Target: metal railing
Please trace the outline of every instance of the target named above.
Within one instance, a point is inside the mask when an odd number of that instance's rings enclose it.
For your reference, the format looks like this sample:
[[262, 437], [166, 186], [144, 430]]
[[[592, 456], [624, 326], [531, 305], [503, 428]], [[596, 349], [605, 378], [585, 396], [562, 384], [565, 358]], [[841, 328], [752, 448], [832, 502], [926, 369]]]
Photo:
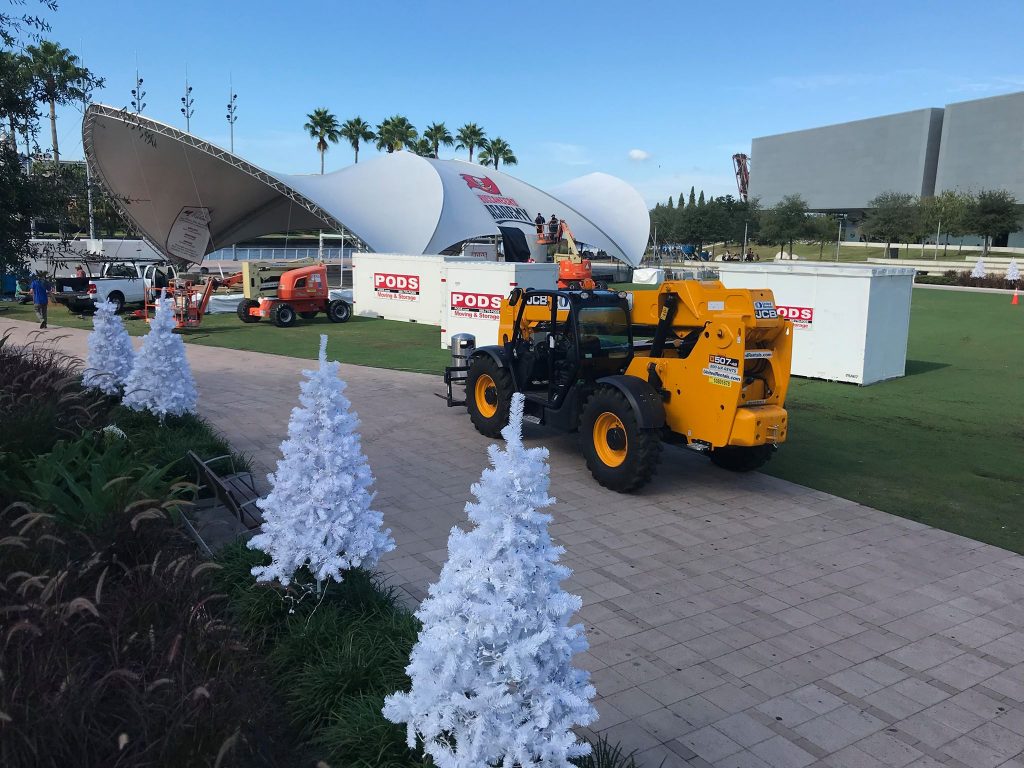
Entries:
[[[321, 257], [321, 251], [316, 245], [311, 247], [282, 247], [278, 248], [266, 247], [250, 247], [225, 248], [214, 251], [206, 256], [206, 260], [246, 261], [253, 260], [282, 260], [313, 259]], [[356, 250], [352, 248], [335, 248], [323, 247], [322, 256], [326, 261], [341, 261], [350, 262], [352, 254]]]

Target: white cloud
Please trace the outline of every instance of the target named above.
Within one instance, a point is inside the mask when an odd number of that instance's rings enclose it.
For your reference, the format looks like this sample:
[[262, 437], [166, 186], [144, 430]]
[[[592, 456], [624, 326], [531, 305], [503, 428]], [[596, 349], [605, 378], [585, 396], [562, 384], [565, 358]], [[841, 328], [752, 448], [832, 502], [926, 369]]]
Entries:
[[628, 151], [628, 156], [631, 161], [641, 162], [650, 159], [651, 155], [650, 153], [644, 150], [635, 148]]

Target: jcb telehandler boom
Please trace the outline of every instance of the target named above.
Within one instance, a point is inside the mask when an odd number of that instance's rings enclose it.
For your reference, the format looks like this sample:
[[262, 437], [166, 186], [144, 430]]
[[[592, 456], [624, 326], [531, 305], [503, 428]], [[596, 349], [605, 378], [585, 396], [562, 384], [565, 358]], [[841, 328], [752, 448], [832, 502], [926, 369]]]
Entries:
[[[478, 348], [471, 357], [466, 375], [466, 403], [472, 422], [481, 433], [496, 438], [507, 421], [512, 393], [525, 393], [527, 420], [569, 431], [578, 430], [587, 465], [598, 482], [614, 491], [629, 492], [644, 486], [657, 467], [663, 440], [705, 452], [716, 465], [742, 472], [760, 467], [786, 438], [788, 426], [785, 399], [789, 383], [792, 345], [792, 323], [777, 314], [771, 290], [726, 289], [720, 282], [678, 281], [663, 283], [659, 290], [624, 292], [515, 289], [501, 305], [499, 345]], [[448, 369], [447, 380], [457, 380], [458, 369]]]

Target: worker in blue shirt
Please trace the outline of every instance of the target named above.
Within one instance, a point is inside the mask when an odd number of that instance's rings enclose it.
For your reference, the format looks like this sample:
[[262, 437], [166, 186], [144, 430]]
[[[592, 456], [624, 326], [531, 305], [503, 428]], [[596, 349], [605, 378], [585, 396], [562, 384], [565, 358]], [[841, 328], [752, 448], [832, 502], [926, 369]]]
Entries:
[[39, 272], [30, 285], [34, 307], [37, 317], [40, 321], [40, 329], [47, 329], [47, 318], [48, 300], [47, 287], [45, 279], [45, 273]]

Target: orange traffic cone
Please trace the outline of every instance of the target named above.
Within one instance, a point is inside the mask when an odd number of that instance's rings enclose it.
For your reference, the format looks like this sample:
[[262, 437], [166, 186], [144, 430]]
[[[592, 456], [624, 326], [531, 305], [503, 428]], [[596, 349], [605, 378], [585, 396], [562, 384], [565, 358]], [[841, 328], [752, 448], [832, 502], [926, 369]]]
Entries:
[[1013, 296], [1011, 301], [1011, 305], [1019, 305], [1018, 289], [1015, 287]]

